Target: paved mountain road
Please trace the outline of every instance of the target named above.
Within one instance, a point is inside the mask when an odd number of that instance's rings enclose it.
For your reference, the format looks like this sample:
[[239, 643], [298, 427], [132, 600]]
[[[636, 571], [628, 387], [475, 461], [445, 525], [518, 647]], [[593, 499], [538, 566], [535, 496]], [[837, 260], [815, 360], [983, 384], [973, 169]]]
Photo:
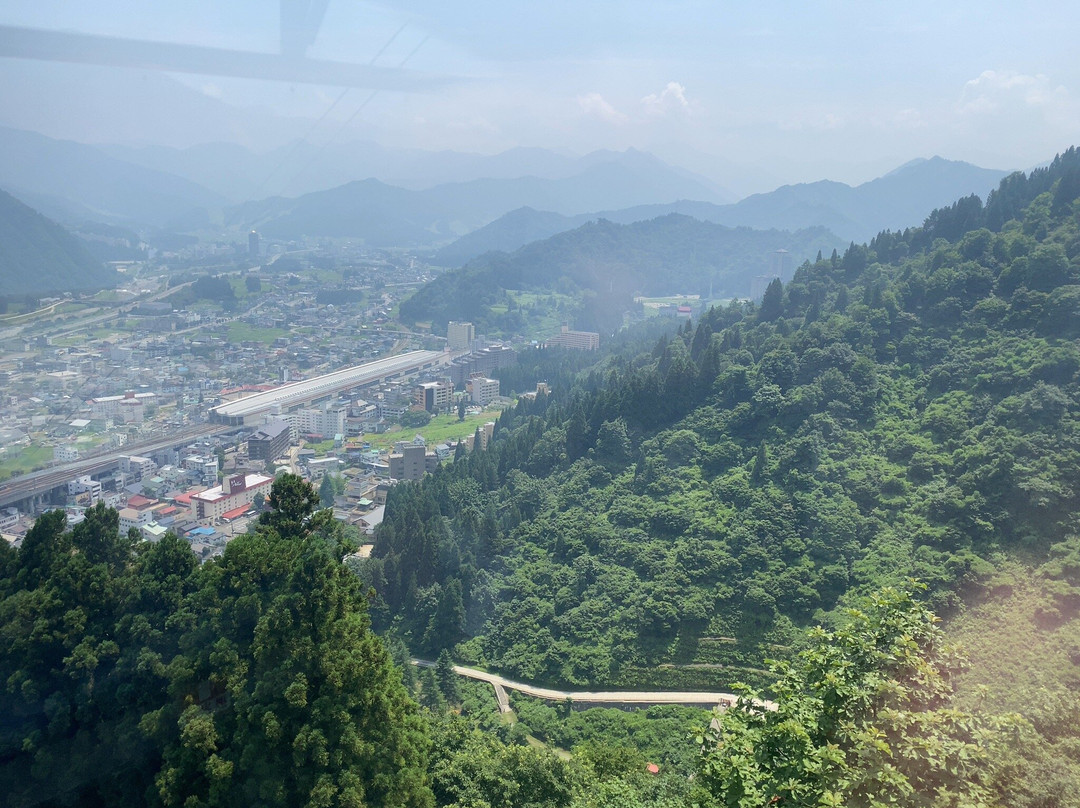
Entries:
[[[511, 680], [499, 675], [468, 667], [455, 665], [454, 670], [458, 675], [489, 683], [494, 687], [501, 712], [510, 712], [509, 702], [504, 690], [513, 690], [529, 696], [551, 701], [569, 701], [580, 706], [598, 706], [606, 704], [617, 706], [648, 706], [662, 704], [679, 704], [692, 706], [729, 708], [735, 704], [739, 697], [735, 694], [721, 692], [687, 691], [567, 691], [541, 687]], [[413, 658], [412, 663], [416, 666], [434, 668], [435, 662]], [[769, 710], [775, 709], [774, 703], [767, 701], [762, 703]]]

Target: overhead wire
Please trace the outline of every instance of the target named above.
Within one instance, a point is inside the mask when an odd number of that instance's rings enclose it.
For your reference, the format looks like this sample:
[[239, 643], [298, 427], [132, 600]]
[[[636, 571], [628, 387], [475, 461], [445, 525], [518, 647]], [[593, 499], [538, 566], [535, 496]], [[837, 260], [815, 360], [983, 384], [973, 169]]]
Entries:
[[[317, 151], [312, 157], [283, 187], [288, 188], [315, 163], [320, 159], [325, 151], [355, 119], [381, 91], [377, 89], [371, 92], [355, 111]], [[403, 68], [428, 40], [431, 36], [427, 34], [411, 52], [397, 65], [398, 69]]]
[[[294, 157], [296, 153], [308, 140], [352, 89], [351, 87], [346, 87], [299, 140], [295, 141], [292, 147], [277, 165], [262, 181], [253, 194], [255, 198], [261, 196], [269, 181]], [[409, 23], [405, 22], [398, 28], [368, 62], [368, 66], [373, 66], [375, 63], [407, 27]], [[296, 178], [296, 174], [284, 187], [288, 187]]]

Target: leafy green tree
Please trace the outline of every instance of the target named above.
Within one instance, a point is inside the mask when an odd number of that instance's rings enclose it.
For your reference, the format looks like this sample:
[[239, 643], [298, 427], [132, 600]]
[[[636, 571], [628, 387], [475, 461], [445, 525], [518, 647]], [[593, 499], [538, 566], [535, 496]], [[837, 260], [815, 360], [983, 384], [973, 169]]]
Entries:
[[406, 428], [421, 428], [428, 425], [431, 422], [432, 414], [426, 410], [407, 410], [400, 418], [402, 426]]
[[944, 645], [937, 618], [909, 594], [887, 588], [868, 600], [863, 609], [849, 611], [846, 625], [832, 632], [817, 628], [810, 633], [810, 646], [791, 662], [775, 665], [777, 706], [769, 710], [752, 691], [718, 718], [718, 728], [705, 734], [699, 776], [722, 805], [744, 808], [768, 805], [815, 806], [951, 806], [988, 805], [994, 802], [988, 752], [995, 735], [989, 723], [950, 708], [950, 674], [959, 661]]
[[281, 474], [273, 483], [268, 501], [271, 509], [260, 517], [260, 523], [274, 528], [280, 536], [292, 536], [299, 537], [305, 535], [314, 527], [311, 523], [313, 513], [320, 506], [320, 500], [318, 495], [309, 483], [299, 476], [292, 474]]
[[434, 723], [434, 751], [432, 765], [432, 785], [438, 805], [471, 806], [497, 808], [569, 808], [576, 794], [582, 793], [586, 784], [580, 768], [569, 762], [560, 760], [551, 750], [503, 744], [490, 734], [471, 729], [464, 720], [455, 716], [447, 716]]
[[418, 677], [420, 690], [420, 703], [426, 708], [437, 715], [443, 715], [447, 710], [447, 702], [439, 687], [434, 669], [425, 667], [421, 669]]
[[103, 502], [99, 502], [84, 512], [84, 520], [75, 526], [72, 532], [72, 540], [75, 547], [85, 555], [90, 563], [106, 563], [122, 566], [130, 556], [131, 545], [130, 538], [126, 533], [121, 539], [119, 535], [119, 518], [117, 510], [107, 507]]
[[620, 468], [628, 462], [632, 454], [632, 445], [627, 430], [625, 419], [619, 418], [613, 421], [605, 421], [598, 431], [595, 449], [597, 460], [606, 465], [610, 465], [614, 468]]
[[461, 581], [457, 578], [452, 578], [441, 590], [437, 606], [428, 624], [423, 641], [424, 646], [430, 652], [451, 648], [461, 639], [465, 616], [465, 612], [462, 595]]

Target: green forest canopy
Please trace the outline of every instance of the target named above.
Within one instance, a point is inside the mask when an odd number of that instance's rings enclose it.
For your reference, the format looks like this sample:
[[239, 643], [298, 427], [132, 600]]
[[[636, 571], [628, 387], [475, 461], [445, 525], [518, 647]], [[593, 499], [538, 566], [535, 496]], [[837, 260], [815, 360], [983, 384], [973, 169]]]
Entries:
[[[971, 198], [931, 216], [922, 228], [888, 234], [802, 268], [769, 306], [718, 309], [658, 342], [638, 343], [583, 374], [558, 351], [524, 356], [527, 366], [550, 369], [553, 393], [504, 411], [491, 443], [416, 483], [394, 486], [371, 560], [355, 565], [372, 599], [338, 561], [347, 548], [315, 491], [293, 476], [276, 482], [268, 513], [252, 533], [230, 542], [222, 559], [198, 567], [187, 546], [173, 537], [151, 546], [118, 538], [116, 513], [99, 506], [70, 532], [57, 512], [41, 517], [17, 553], [0, 547], [0, 632], [4, 709], [0, 786], [13, 804], [217, 803], [518, 805], [757, 804], [728, 785], [802, 804], [875, 804], [859, 777], [886, 772], [893, 805], [1075, 805], [1075, 725], [1047, 719], [967, 717], [951, 710], [952, 658], [944, 654], [926, 607], [949, 614], [965, 599], [997, 592], [1009, 564], [1028, 563], [1041, 583], [1035, 630], [1072, 625], [1080, 608], [1080, 541], [1075, 528], [1080, 260], [1078, 154], [1071, 149], [1044, 170], [1007, 178], [985, 204]], [[707, 748], [699, 778], [644, 781], [610, 768], [611, 755], [582, 753], [569, 763], [435, 712], [425, 724], [384, 646], [368, 629], [368, 612], [377, 628], [394, 630], [416, 652], [453, 655], [533, 681], [594, 686], [718, 688], [743, 679], [780, 698], [788, 723], [736, 711], [720, 725], [725, 748], [768, 735], [797, 753], [741, 763]], [[925, 767], [897, 768], [887, 749], [852, 758], [870, 736], [886, 739], [911, 708], [926, 750], [942, 751]], [[925, 604], [879, 593], [864, 622], [844, 610], [865, 594], [904, 590], [908, 577], [925, 582]], [[817, 681], [844, 688], [839, 712], [823, 709]], [[1076, 691], [1055, 694], [1056, 714], [1080, 715]], [[775, 675], [765, 670], [767, 657], [792, 660]]]
[[492, 252], [474, 259], [460, 269], [442, 274], [403, 303], [400, 310], [404, 322], [432, 321], [437, 332], [450, 320], [469, 320], [486, 332], [518, 333], [526, 322], [527, 312], [511, 311], [500, 314], [492, 310], [506, 300], [506, 290], [574, 294], [582, 300], [575, 322], [579, 327], [608, 332], [619, 329], [635, 295], [714, 294], [719, 298], [748, 296], [752, 279], [769, 271], [771, 253], [786, 248], [797, 262], [823, 251], [827, 254], [840, 245], [836, 237], [821, 227], [794, 232], [730, 228], [673, 213], [656, 219], [624, 225], [601, 220], [523, 247], [512, 253]]

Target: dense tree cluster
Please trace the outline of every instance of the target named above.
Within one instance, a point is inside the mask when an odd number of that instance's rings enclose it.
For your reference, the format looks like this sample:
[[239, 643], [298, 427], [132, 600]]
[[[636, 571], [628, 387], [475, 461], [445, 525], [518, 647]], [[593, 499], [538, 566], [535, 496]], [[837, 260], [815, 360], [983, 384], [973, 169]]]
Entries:
[[117, 511], [97, 505], [72, 530], [66, 530], [62, 511], [40, 517], [17, 553], [0, 556], [0, 708], [4, 717], [0, 737], [0, 789], [6, 805], [381, 805], [424, 806], [432, 801], [426, 773], [428, 742], [426, 727], [381, 642], [370, 631], [361, 584], [341, 563], [342, 537], [309, 485], [289, 475], [274, 482], [269, 511], [253, 531], [230, 542], [221, 558], [200, 567], [188, 544], [170, 534], [154, 545], [119, 536]]
[[173, 306], [180, 307], [190, 306], [198, 301], [203, 300], [222, 305], [227, 311], [235, 308], [237, 304], [236, 292], [228, 278], [224, 276], [200, 275], [190, 285], [171, 294], [168, 299]]
[[[393, 621], [430, 650], [457, 644], [458, 657], [532, 679], [587, 685], [722, 686], [737, 678], [759, 681], [763, 660], [798, 640], [802, 627], [828, 616], [846, 597], [914, 577], [928, 583], [930, 604], [946, 611], [976, 589], [1000, 557], [1018, 552], [1042, 559], [1071, 535], [1074, 492], [1080, 489], [1078, 411], [1080, 239], [1070, 181], [1080, 157], [1070, 150], [1045, 170], [1007, 178], [986, 203], [966, 201], [931, 216], [923, 228], [889, 234], [801, 267], [788, 286], [773, 285], [760, 307], [715, 309], [644, 351], [619, 352], [536, 402], [523, 402], [499, 418], [494, 443], [413, 485], [395, 487], [366, 577], [380, 594], [379, 620]], [[556, 379], [572, 369], [552, 363], [546, 368]], [[528, 360], [543, 379], [542, 356]]]
[[[1074, 504], [1080, 485], [1080, 181], [1080, 155], [1070, 150], [1045, 170], [1008, 177], [986, 203], [971, 198], [932, 215], [922, 228], [888, 234], [801, 266], [790, 284], [771, 286], [761, 305], [720, 308], [659, 338], [647, 329], [621, 337], [595, 367], [561, 351], [529, 351], [523, 361], [551, 390], [503, 412], [491, 441], [417, 482], [393, 486], [371, 558], [340, 563], [349, 546], [324, 504], [333, 496], [287, 474], [276, 481], [257, 526], [203, 567], [175, 536], [150, 545], [119, 534], [117, 513], [97, 505], [70, 531], [59, 512], [41, 516], [16, 553], [0, 543], [0, 789], [8, 804], [591, 806], [682, 805], [1074, 805], [1077, 698], [1067, 689], [1041, 689], [1028, 719], [959, 711], [951, 693], [960, 662], [945, 648], [931, 612], [1021, 589], [1006, 571], [1021, 561], [1036, 567], [1027, 627], [1051, 632], [1072, 683], [1079, 654], [1069, 632], [1080, 611], [1080, 554]], [[649, 719], [576, 718], [568, 706], [519, 703], [523, 724], [507, 726], [452, 674], [454, 657], [529, 679], [567, 685], [719, 689], [746, 680], [778, 703], [774, 712], [747, 698], [699, 737], [700, 776], [686, 780], [687, 759], [649, 740]], [[575, 751], [571, 760], [525, 746], [527, 728]], [[640, 770], [646, 748], [672, 770], [654, 778]], [[408, 663], [409, 648], [439, 662], [415, 675]], [[925, 600], [901, 593], [911, 577], [926, 582]], [[766, 658], [790, 660], [769, 672]]]
[[888, 588], [848, 615], [846, 624], [833, 633], [819, 628], [811, 633], [809, 646], [790, 663], [776, 665], [778, 706], [771, 710], [749, 693], [700, 739], [706, 744], [700, 767], [702, 779], [721, 805], [742, 808], [770, 805], [799, 806], [861, 806], [912, 805], [939, 806], [990, 805], [1010, 790], [1009, 773], [995, 768], [995, 746], [1004, 743], [1004, 719], [981, 719], [953, 708], [951, 679], [958, 662], [945, 645], [936, 617], [906, 594]]
[[[400, 639], [380, 640], [370, 631], [361, 583], [340, 560], [348, 545], [312, 486], [288, 474], [274, 482], [267, 511], [253, 530], [229, 543], [223, 556], [200, 567], [188, 544], [170, 534], [154, 544], [119, 535], [117, 511], [97, 505], [70, 531], [58, 510], [40, 517], [17, 552], [0, 543], [0, 792], [5, 806], [220, 805], [341, 806], [485, 806], [565, 808], [605, 805], [683, 805], [687, 789], [685, 732], [668, 733], [682, 749], [682, 770], [658, 779], [646, 774], [640, 752], [603, 742], [612, 721], [567, 735], [553, 717], [537, 714], [533, 721], [556, 742], [590, 741], [574, 762], [525, 744], [527, 731], [500, 723], [489, 688], [478, 704], [475, 687], [463, 688], [444, 649], [437, 666], [416, 677]], [[651, 744], [659, 744], [655, 723], [648, 720]], [[432, 709], [420, 711], [415, 695]]]
[[491, 252], [474, 259], [460, 269], [443, 274], [400, 305], [404, 322], [432, 321], [438, 331], [450, 320], [469, 320], [486, 333], [519, 333], [536, 323], [528, 311], [517, 311], [508, 306], [507, 290], [526, 290], [544, 295], [554, 293], [574, 295], [580, 301], [570, 317], [576, 326], [608, 333], [619, 329], [635, 295], [664, 296], [676, 289], [701, 295], [736, 296], [746, 295], [752, 278], [769, 270], [769, 255], [781, 247], [798, 256], [810, 256], [822, 249], [831, 250], [839, 240], [822, 227], [793, 232], [726, 227], [675, 213], [654, 219], [620, 226], [603, 219], [528, 245], [512, 253]]

